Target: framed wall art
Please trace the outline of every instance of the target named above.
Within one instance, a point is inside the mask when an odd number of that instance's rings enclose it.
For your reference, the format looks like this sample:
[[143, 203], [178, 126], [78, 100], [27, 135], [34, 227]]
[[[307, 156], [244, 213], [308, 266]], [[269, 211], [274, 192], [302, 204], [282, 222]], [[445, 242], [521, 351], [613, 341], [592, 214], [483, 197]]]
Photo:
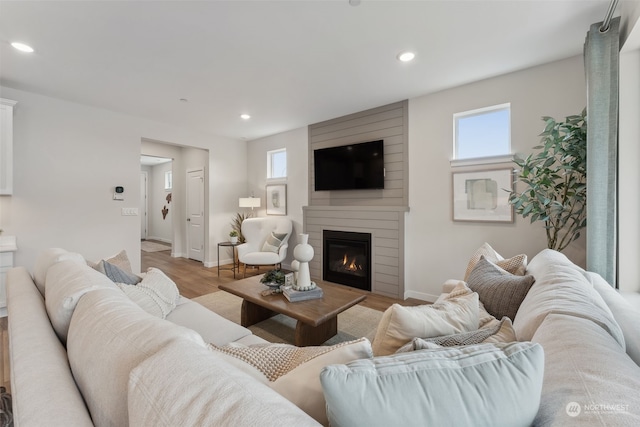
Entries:
[[513, 207], [508, 202], [509, 192], [513, 190], [513, 168], [503, 168], [501, 169], [452, 172], [453, 182], [453, 221], [462, 221], [497, 222], [511, 223], [514, 221]]
[[266, 186], [266, 215], [287, 215], [287, 203], [286, 184], [270, 184]]

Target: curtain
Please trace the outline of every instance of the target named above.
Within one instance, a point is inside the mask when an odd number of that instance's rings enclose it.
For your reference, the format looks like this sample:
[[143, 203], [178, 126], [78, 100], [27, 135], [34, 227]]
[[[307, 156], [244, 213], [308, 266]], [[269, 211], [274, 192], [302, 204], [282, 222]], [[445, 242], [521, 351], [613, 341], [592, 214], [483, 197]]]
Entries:
[[587, 269], [603, 276], [613, 287], [617, 287], [616, 281], [617, 271], [617, 153], [618, 131], [618, 90], [619, 68], [619, 31], [620, 17], [612, 19], [609, 29], [605, 32], [600, 31], [601, 23], [593, 24], [587, 34], [584, 51], [587, 92]]

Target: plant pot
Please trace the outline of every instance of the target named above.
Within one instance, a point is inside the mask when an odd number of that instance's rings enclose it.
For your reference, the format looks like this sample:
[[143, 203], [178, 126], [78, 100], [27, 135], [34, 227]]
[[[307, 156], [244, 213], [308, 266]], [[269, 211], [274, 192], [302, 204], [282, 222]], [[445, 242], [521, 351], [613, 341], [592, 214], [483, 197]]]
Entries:
[[237, 244], [238, 242], [238, 236], [230, 236], [229, 238], [229, 242], [233, 244]]

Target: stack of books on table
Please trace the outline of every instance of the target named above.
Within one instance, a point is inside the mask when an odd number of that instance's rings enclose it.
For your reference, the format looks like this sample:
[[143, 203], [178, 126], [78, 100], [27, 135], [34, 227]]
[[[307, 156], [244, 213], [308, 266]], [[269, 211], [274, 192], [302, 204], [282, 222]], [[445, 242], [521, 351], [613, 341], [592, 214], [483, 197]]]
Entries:
[[317, 287], [311, 290], [303, 291], [298, 291], [291, 288], [284, 288], [283, 293], [287, 300], [291, 302], [295, 302], [321, 298], [323, 297], [323, 292], [321, 288]]

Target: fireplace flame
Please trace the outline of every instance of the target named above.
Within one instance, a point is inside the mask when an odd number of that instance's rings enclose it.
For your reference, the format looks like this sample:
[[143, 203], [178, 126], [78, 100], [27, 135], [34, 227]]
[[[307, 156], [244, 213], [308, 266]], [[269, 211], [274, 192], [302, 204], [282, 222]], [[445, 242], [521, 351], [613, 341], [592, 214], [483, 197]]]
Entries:
[[345, 253], [343, 257], [343, 260], [342, 265], [345, 270], [350, 271], [357, 271], [362, 270], [362, 266], [356, 263], [356, 262], [355, 258], [350, 260], [349, 259], [346, 253]]

